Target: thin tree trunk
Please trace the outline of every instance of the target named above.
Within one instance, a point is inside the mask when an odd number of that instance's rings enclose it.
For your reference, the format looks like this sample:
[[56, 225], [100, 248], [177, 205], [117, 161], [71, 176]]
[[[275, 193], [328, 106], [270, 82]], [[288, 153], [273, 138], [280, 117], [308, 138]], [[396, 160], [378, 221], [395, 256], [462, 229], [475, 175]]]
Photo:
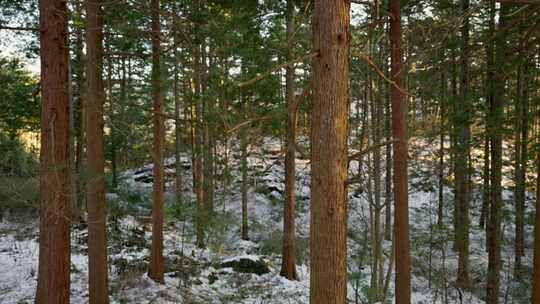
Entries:
[[39, 2], [40, 18], [41, 95], [42, 99], [41, 126], [40, 165], [40, 231], [39, 254], [38, 283], [36, 297], [36, 304], [69, 304], [70, 286], [70, 200], [69, 139], [68, 54], [67, 40], [68, 36], [68, 19], [66, 1], [58, 0], [43, 0]]
[[183, 169], [181, 158], [182, 142], [182, 127], [180, 114], [181, 108], [179, 89], [179, 75], [180, 71], [178, 59], [178, 48], [179, 44], [178, 39], [178, 25], [176, 21], [177, 20], [176, 16], [173, 16], [174, 44], [174, 73], [173, 94], [175, 111], [174, 115], [175, 121], [175, 190], [176, 200], [178, 204], [183, 204], [183, 183], [182, 179]]
[[[528, 107], [528, 94], [527, 90], [528, 84], [528, 70], [527, 63], [521, 63], [518, 68], [517, 99], [516, 104], [516, 143], [515, 177], [516, 181], [515, 198], [516, 209], [515, 222], [516, 227], [515, 232], [515, 253], [514, 274], [516, 279], [521, 279], [523, 274], [522, 271], [522, 258], [524, 255], [524, 229], [525, 207], [525, 181], [527, 168], [528, 154]], [[523, 53], [521, 58], [528, 58]]]
[[490, 128], [491, 158], [491, 190], [490, 188], [491, 204], [489, 214], [488, 255], [487, 293], [486, 300], [487, 304], [499, 304], [501, 258], [500, 247], [501, 231], [502, 185], [502, 132], [504, 99], [505, 92], [504, 85], [504, 65], [506, 45], [506, 34], [502, 32], [506, 24], [505, 20], [508, 13], [508, 4], [501, 4], [501, 5], [499, 20], [499, 32], [496, 39], [495, 58], [495, 80], [494, 88], [495, 92], [493, 102], [490, 111]]
[[247, 131], [245, 127], [240, 130], [241, 161], [240, 162], [242, 179], [241, 186], [242, 214], [241, 237], [244, 240], [249, 240], [248, 212], [247, 203], [248, 205], [248, 174], [247, 170], [248, 166], [247, 155], [248, 154], [247, 149], [248, 144], [247, 141]]
[[[458, 110], [457, 101], [459, 97], [458, 94], [458, 72], [457, 68], [458, 64], [457, 59], [456, 49], [454, 46], [451, 50], [452, 64], [452, 75], [451, 84], [452, 104], [451, 102], [452, 112], [451, 114], [454, 119]], [[458, 237], [459, 224], [458, 222], [460, 217], [459, 214], [460, 208], [459, 210], [458, 197], [457, 191], [458, 184], [456, 179], [454, 179], [453, 190], [454, 195], [453, 214], [454, 236], [453, 249], [457, 251]], [[452, 123], [450, 135], [450, 149], [451, 163], [451, 174], [456, 175], [458, 159], [457, 152], [457, 137], [456, 124]]]
[[[486, 131], [484, 149], [483, 187], [483, 198], [480, 219], [480, 227], [486, 227], [486, 234], [489, 235], [488, 226], [485, 220], [489, 218], [489, 212], [491, 195], [490, 194], [490, 176], [491, 172], [490, 165], [490, 130], [489, 121], [490, 117], [489, 111], [486, 117]], [[494, 83], [495, 79], [494, 68], [495, 70], [494, 61], [494, 39], [490, 39], [487, 46], [486, 53], [486, 105], [489, 110], [492, 106], [495, 92], [494, 91], [495, 85]], [[489, 7], [489, 36], [493, 37], [495, 33], [495, 2], [490, 0]]]
[[461, 0], [461, 13], [464, 17], [463, 23], [461, 29], [461, 55], [460, 53], [461, 65], [460, 94], [461, 104], [456, 107], [455, 119], [456, 136], [457, 140], [456, 153], [456, 170], [455, 172], [457, 212], [456, 248], [458, 252], [458, 270], [457, 285], [462, 288], [467, 289], [470, 287], [469, 271], [469, 211], [470, 189], [469, 163], [470, 145], [470, 127], [471, 107], [469, 101], [469, 63], [468, 59], [469, 55], [469, 0]]
[[[297, 280], [296, 265], [295, 222], [295, 203], [296, 197], [295, 174], [296, 131], [297, 119], [297, 110], [294, 106], [295, 76], [295, 70], [293, 65], [286, 66], [286, 93], [287, 115], [286, 145], [285, 166], [285, 192], [284, 215], [283, 240], [282, 265], [280, 274], [288, 279], [293, 280]], [[286, 23], [287, 29], [287, 56], [286, 61], [292, 60], [294, 56], [293, 51], [294, 44], [293, 39], [295, 28], [294, 19], [295, 11], [294, 2], [291, 0], [287, 0]]]
[[201, 85], [201, 103], [202, 111], [201, 122], [202, 140], [201, 149], [203, 165], [203, 175], [204, 207], [205, 225], [207, 225], [209, 220], [213, 216], [214, 194], [214, 182], [213, 169], [214, 165], [213, 150], [213, 132], [211, 124], [213, 109], [213, 101], [207, 97], [208, 85], [209, 78], [208, 71], [208, 63], [209, 57], [206, 50], [207, 47], [204, 38], [201, 44], [201, 65], [199, 70]]
[[197, 217], [196, 221], [197, 231], [197, 245], [200, 249], [205, 247], [205, 231], [207, 223], [205, 199], [203, 152], [204, 139], [203, 130], [203, 107], [201, 95], [201, 73], [200, 71], [202, 63], [200, 45], [195, 45], [194, 56], [195, 60], [194, 61], [195, 66], [194, 69], [194, 92], [196, 97], [194, 101], [193, 110], [194, 110], [193, 121], [194, 148], [193, 171], [195, 191], [197, 203]]
[[532, 299], [531, 304], [536, 304], [540, 302], [540, 153], [537, 153], [537, 173], [536, 196], [536, 210], [535, 214], [534, 235], [534, 252], [532, 284]]
[[164, 135], [164, 127], [162, 103], [162, 89], [160, 61], [161, 57], [161, 53], [160, 38], [161, 34], [160, 17], [160, 0], [151, 0], [152, 16], [152, 94], [154, 107], [153, 119], [154, 127], [153, 160], [154, 164], [153, 171], [154, 178], [153, 183], [152, 229], [152, 240], [150, 261], [148, 275], [150, 278], [159, 283], [164, 283], [163, 239], [163, 210], [164, 172], [163, 157]]
[[87, 22], [87, 79], [88, 83], [87, 102], [87, 154], [87, 168], [88, 172], [87, 191], [88, 225], [88, 256], [89, 278], [89, 303], [104, 304], [109, 303], [108, 294], [107, 240], [106, 235], [106, 208], [104, 166], [104, 145], [103, 122], [104, 87], [102, 75], [103, 58], [102, 60], [103, 46], [101, 0], [86, 0]]
[[[83, 209], [85, 198], [84, 190], [85, 186], [84, 181], [81, 177], [83, 176], [84, 150], [84, 128], [85, 124], [84, 97], [85, 78], [84, 73], [85, 66], [84, 63], [84, 57], [83, 53], [84, 41], [83, 29], [79, 26], [74, 28], [75, 35], [74, 62], [72, 69], [72, 73], [75, 87], [72, 92], [72, 98], [75, 98], [74, 103], [75, 109], [73, 109], [74, 116], [75, 142], [75, 183], [77, 199], [76, 198], [77, 211], [79, 219], [83, 219]], [[74, 2], [75, 10], [75, 18], [82, 18], [83, 2], [82, 0], [78, 0]]]
[[77, 177], [76, 154], [76, 134], [75, 127], [76, 123], [75, 110], [76, 110], [73, 91], [73, 65], [70, 58], [68, 61], [68, 81], [69, 115], [69, 159], [70, 177], [71, 211], [72, 222], [76, 222], [82, 219], [82, 212], [79, 208], [78, 201], [78, 184]]
[[391, 87], [392, 115], [393, 136], [396, 141], [394, 145], [394, 198], [395, 210], [394, 223], [395, 231], [396, 271], [395, 296], [396, 304], [410, 304], [411, 277], [410, 268], [409, 225], [408, 202], [408, 182], [407, 167], [408, 149], [407, 126], [407, 108], [406, 97], [402, 90], [404, 87], [404, 76], [402, 60], [401, 33], [401, 21], [400, 0], [391, 0], [389, 4], [389, 12], [392, 17], [390, 24], [391, 62], [391, 78], [394, 83]]
[[[444, 158], [445, 124], [445, 120], [444, 118], [446, 114], [445, 104], [446, 102], [446, 88], [447, 86], [446, 81], [446, 77], [444, 71], [444, 67], [442, 67], [442, 61], [441, 64], [441, 89], [440, 112], [440, 123], [439, 164], [438, 206], [437, 219], [437, 224], [440, 229], [444, 227]], [[444, 58], [444, 52], [443, 50], [441, 58], [445, 59]]]
[[390, 97], [388, 91], [390, 88], [387, 84], [386, 88], [385, 99], [385, 124], [386, 140], [388, 143], [385, 147], [385, 162], [386, 160], [385, 169], [385, 240], [392, 241], [392, 218], [391, 214], [392, 206], [392, 150], [393, 148], [391, 143], [392, 135], [391, 118], [391, 114]]
[[310, 304], [346, 303], [347, 290], [347, 236], [347, 188], [346, 183], [348, 172], [347, 138], [348, 130], [349, 89], [350, 1], [332, 1], [316, 1], [314, 5], [313, 20], [313, 49], [320, 53], [313, 59], [313, 100], [311, 118], [311, 162], [312, 167], [311, 190], [310, 241]]

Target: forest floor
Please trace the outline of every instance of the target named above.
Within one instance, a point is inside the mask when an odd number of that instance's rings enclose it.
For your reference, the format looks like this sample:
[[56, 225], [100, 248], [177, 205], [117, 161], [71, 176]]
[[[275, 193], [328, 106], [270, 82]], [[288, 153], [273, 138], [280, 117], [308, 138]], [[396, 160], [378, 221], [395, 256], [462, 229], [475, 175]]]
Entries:
[[[149, 219], [151, 207], [152, 175], [151, 165], [122, 172], [121, 184], [116, 192], [107, 194], [109, 206], [108, 233], [109, 264], [111, 303], [309, 303], [309, 161], [297, 158], [297, 263], [298, 281], [290, 281], [280, 277], [284, 169], [279, 142], [267, 139], [250, 152], [249, 163], [251, 182], [248, 207], [250, 230], [250, 241], [240, 240], [241, 199], [240, 195], [239, 152], [233, 148], [231, 160], [232, 183], [228, 190], [219, 182], [214, 206], [215, 214], [207, 232], [207, 249], [200, 249], [195, 246], [194, 213], [190, 160], [184, 154], [184, 202], [180, 205], [174, 202], [169, 191], [166, 207], [165, 244], [166, 272], [164, 285], [154, 283], [146, 274], [151, 237]], [[471, 208], [470, 261], [472, 288], [469, 292], [462, 291], [455, 286], [457, 255], [452, 249], [452, 191], [445, 186], [445, 221], [443, 230], [436, 228], [438, 199], [437, 143], [415, 141], [411, 152], [410, 187], [411, 245], [413, 261], [413, 303], [444, 303], [445, 296], [448, 303], [484, 303], [487, 256], [485, 248], [485, 233], [477, 226], [481, 201], [479, 175], [473, 176], [477, 188]], [[36, 217], [4, 214], [0, 227], [0, 304], [32, 303], [36, 287], [38, 252], [38, 222]], [[351, 303], [367, 303], [371, 274], [370, 264], [371, 248], [369, 237], [370, 217], [368, 193], [359, 190], [368, 186], [363, 184], [350, 187], [349, 200], [348, 266], [349, 276], [348, 296]], [[505, 209], [501, 303], [526, 303], [530, 289], [530, 276], [520, 282], [513, 281], [513, 211], [511, 190], [504, 191]], [[87, 273], [87, 228], [84, 223], [74, 225], [71, 236], [72, 244], [71, 303], [88, 303]], [[526, 255], [524, 259], [526, 273], [530, 273], [532, 262], [531, 254], [533, 204], [530, 200], [527, 204], [526, 229]], [[174, 159], [167, 159], [168, 190], [173, 191]], [[385, 274], [392, 246], [390, 241], [383, 241]], [[358, 174], [358, 162], [351, 162], [351, 176]], [[390, 278], [388, 300], [393, 298], [393, 278]]]

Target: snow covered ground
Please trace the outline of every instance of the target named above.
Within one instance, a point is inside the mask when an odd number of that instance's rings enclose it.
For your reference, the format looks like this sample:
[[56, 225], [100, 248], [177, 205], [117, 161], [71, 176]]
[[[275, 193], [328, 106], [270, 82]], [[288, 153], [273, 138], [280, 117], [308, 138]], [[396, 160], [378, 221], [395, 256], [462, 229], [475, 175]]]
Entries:
[[[297, 271], [300, 281], [290, 281], [280, 277], [280, 241], [282, 230], [282, 201], [284, 169], [279, 142], [265, 138], [264, 143], [250, 153], [249, 162], [251, 185], [249, 193], [250, 241], [240, 240], [240, 224], [241, 210], [239, 162], [238, 152], [234, 151], [231, 163], [233, 180], [229, 192], [218, 186], [215, 205], [216, 215], [208, 234], [208, 249], [196, 249], [192, 219], [193, 201], [190, 161], [187, 154], [183, 156], [186, 205], [181, 216], [189, 220], [179, 220], [173, 214], [167, 214], [165, 230], [166, 281], [164, 285], [156, 284], [146, 276], [151, 233], [148, 222], [151, 188], [151, 165], [125, 171], [118, 193], [107, 194], [110, 204], [116, 206], [108, 221], [109, 239], [109, 264], [111, 303], [309, 303], [309, 257], [308, 248], [309, 222], [309, 161], [297, 158], [297, 232], [299, 252]], [[447, 230], [435, 231], [437, 201], [435, 164], [437, 143], [414, 142], [415, 154], [411, 163], [410, 201], [411, 245], [413, 260], [413, 303], [443, 303], [445, 296], [449, 303], [465, 303], [483, 303], [487, 257], [484, 231], [471, 224], [471, 278], [474, 286], [470, 292], [462, 292], [454, 286], [458, 258], [451, 247], [451, 191], [445, 187]], [[36, 219], [5, 216], [0, 226], [0, 304], [32, 303], [36, 286], [38, 251], [38, 223]], [[352, 303], [366, 303], [371, 271], [369, 264], [370, 246], [369, 239], [362, 238], [369, 226], [369, 214], [366, 194], [356, 185], [349, 188], [349, 298]], [[72, 303], [87, 303], [87, 285], [86, 226], [78, 223], [72, 230], [72, 270], [71, 279]], [[521, 298], [513, 296], [524, 287], [523, 298], [527, 298], [527, 286], [511, 282], [512, 245], [513, 227], [507, 218], [503, 255], [502, 294], [507, 303], [522, 303]], [[245, 273], [223, 265], [243, 259], [261, 263], [267, 267], [268, 272], [263, 274]], [[386, 274], [392, 241], [385, 241], [383, 245], [385, 258], [384, 269]], [[476, 223], [479, 211], [479, 199], [471, 207], [472, 223]], [[168, 174], [174, 173], [174, 159], [166, 160]], [[530, 247], [524, 261], [528, 268], [532, 265]], [[350, 167], [351, 175], [357, 174], [359, 163], [353, 162]], [[532, 226], [527, 226], [527, 244], [531, 244]], [[390, 279], [389, 300], [393, 297], [393, 279]], [[506, 200], [511, 201], [510, 191], [505, 191]], [[173, 189], [172, 182], [168, 182], [168, 191]], [[167, 204], [169, 210], [173, 204], [170, 200]], [[506, 204], [508, 211], [512, 209], [511, 204]]]

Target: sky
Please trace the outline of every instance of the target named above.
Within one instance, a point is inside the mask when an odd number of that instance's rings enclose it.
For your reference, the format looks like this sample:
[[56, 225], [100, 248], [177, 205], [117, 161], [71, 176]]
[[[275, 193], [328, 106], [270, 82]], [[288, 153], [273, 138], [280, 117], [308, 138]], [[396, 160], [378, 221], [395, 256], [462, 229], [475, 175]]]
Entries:
[[[0, 30], [0, 56], [13, 57], [19, 58], [25, 65], [28, 70], [36, 75], [40, 75], [40, 62], [39, 57], [35, 58], [28, 58], [23, 49], [24, 44], [33, 38], [23, 32], [8, 30]], [[355, 23], [358, 22], [358, 14], [365, 13], [362, 6], [354, 3], [351, 6], [351, 23]]]

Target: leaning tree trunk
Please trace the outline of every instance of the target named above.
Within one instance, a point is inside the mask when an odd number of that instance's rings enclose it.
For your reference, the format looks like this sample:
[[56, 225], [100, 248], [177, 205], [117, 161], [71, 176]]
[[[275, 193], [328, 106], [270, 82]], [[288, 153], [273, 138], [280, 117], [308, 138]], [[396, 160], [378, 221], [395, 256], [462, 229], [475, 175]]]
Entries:
[[154, 107], [153, 119], [154, 127], [153, 152], [153, 160], [154, 164], [153, 169], [153, 195], [152, 218], [152, 241], [151, 252], [148, 276], [155, 281], [164, 284], [163, 238], [163, 209], [164, 173], [163, 156], [164, 134], [164, 124], [162, 104], [162, 89], [160, 63], [161, 55], [160, 36], [160, 0], [151, 0], [152, 14], [152, 91]]
[[60, 304], [69, 303], [70, 287], [70, 186], [69, 169], [69, 107], [68, 84], [68, 21], [66, 1], [60, 0], [43, 0], [39, 2], [40, 18], [41, 95], [42, 99], [41, 124], [40, 165], [40, 232], [38, 282], [36, 298], [36, 304]]
[[389, 5], [389, 11], [391, 16], [390, 29], [391, 57], [391, 78], [394, 83], [391, 87], [392, 117], [392, 124], [393, 136], [396, 141], [394, 145], [394, 198], [395, 212], [394, 221], [395, 257], [396, 271], [395, 296], [396, 304], [410, 304], [410, 299], [411, 278], [410, 267], [409, 228], [408, 199], [408, 183], [407, 166], [408, 151], [407, 124], [406, 120], [407, 110], [406, 96], [404, 90], [404, 82], [401, 41], [402, 37], [401, 32], [401, 23], [400, 0], [391, 0]]
[[[296, 198], [295, 173], [296, 130], [297, 120], [297, 110], [294, 105], [295, 101], [294, 95], [295, 87], [294, 79], [295, 75], [295, 71], [294, 66], [290, 65], [286, 67], [286, 93], [287, 115], [286, 145], [285, 166], [285, 193], [284, 216], [282, 264], [280, 274], [288, 279], [293, 280], [297, 280], [296, 265], [295, 222], [295, 202]], [[287, 56], [286, 61], [293, 60], [293, 37], [295, 29], [294, 22], [295, 9], [293, 0], [287, 0], [286, 22], [287, 28]]]
[[86, 124], [87, 136], [87, 161], [88, 181], [86, 186], [87, 192], [88, 226], [88, 255], [89, 277], [89, 303], [108, 303], [108, 278], [106, 224], [106, 209], [104, 167], [104, 145], [103, 122], [104, 87], [102, 75], [103, 59], [102, 61], [103, 48], [102, 44], [103, 38], [102, 29], [103, 22], [101, 8], [102, 0], [86, 0], [87, 24], [87, 116]]
[[347, 136], [348, 130], [349, 88], [350, 0], [332, 0], [330, 1], [315, 1], [313, 16], [313, 49], [320, 53], [313, 59], [313, 100], [311, 118], [311, 162], [312, 166], [311, 189], [310, 241], [310, 303], [341, 304], [346, 302], [347, 288], [347, 245], [347, 190], [346, 181], [348, 173]]

